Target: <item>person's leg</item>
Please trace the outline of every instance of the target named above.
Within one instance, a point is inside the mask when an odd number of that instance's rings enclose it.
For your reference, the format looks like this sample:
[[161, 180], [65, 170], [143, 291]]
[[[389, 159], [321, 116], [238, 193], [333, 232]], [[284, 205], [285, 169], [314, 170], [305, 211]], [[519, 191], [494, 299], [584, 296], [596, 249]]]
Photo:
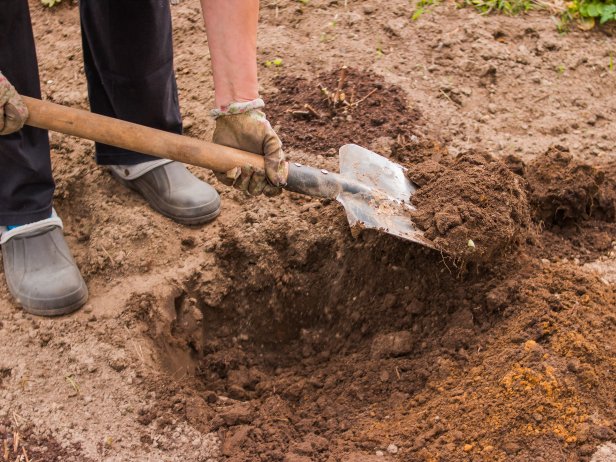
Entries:
[[[17, 302], [29, 313], [44, 316], [56, 316], [70, 313], [84, 305], [89, 294], [86, 285], [73, 259], [62, 232], [62, 221], [52, 211], [54, 184], [52, 177], [48, 136], [47, 131], [26, 127], [15, 134], [0, 137], [0, 245], [3, 257], [4, 274], [9, 290]], [[20, 94], [41, 98], [36, 56], [27, 0], [13, 0], [3, 3], [0, 18], [0, 69]]]
[[[52, 199], [55, 185], [52, 176], [50, 159], [48, 135], [46, 131], [26, 126], [18, 132], [7, 136], [0, 136], [0, 225], [4, 226], [25, 224], [49, 218], [52, 210]], [[21, 94], [37, 98], [41, 97], [36, 55], [27, 0], [3, 2], [0, 17], [0, 70]]]
[[[173, 63], [173, 52], [171, 14], [168, 0], [119, 1], [115, 0], [80, 0], [85, 69], [88, 80], [91, 108], [94, 112], [175, 133], [182, 133], [182, 128]], [[97, 144], [97, 163], [109, 165], [112, 175], [123, 184], [141, 193], [155, 210], [181, 223], [194, 224], [204, 223], [215, 218], [220, 212], [220, 199], [215, 189], [190, 173], [183, 164], [150, 157], [105, 145]]]
[[[122, 1], [112, 0], [81, 0], [80, 7], [85, 69], [88, 83], [91, 108], [93, 112], [176, 133], [182, 133], [182, 127], [173, 62], [172, 26], [169, 2], [158, 0]], [[138, 164], [155, 158], [104, 145], [98, 143], [96, 151], [98, 164]]]

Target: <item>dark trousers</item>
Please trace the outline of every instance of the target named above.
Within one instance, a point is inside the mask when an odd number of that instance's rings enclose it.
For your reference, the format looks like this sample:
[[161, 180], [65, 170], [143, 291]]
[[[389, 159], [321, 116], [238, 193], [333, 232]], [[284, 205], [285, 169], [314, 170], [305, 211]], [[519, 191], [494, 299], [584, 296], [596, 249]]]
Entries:
[[[173, 61], [171, 17], [168, 0], [80, 0], [80, 9], [85, 73], [87, 77], [90, 105], [93, 112], [181, 134], [182, 129]], [[19, 225], [50, 217], [54, 189], [47, 132], [25, 126], [20, 132], [0, 138], [0, 225]], [[37, 62], [27, 0], [9, 0], [3, 2], [0, 14], [0, 69], [21, 94], [41, 98]], [[136, 164], [155, 158], [101, 144], [96, 144], [96, 159], [99, 164]]]

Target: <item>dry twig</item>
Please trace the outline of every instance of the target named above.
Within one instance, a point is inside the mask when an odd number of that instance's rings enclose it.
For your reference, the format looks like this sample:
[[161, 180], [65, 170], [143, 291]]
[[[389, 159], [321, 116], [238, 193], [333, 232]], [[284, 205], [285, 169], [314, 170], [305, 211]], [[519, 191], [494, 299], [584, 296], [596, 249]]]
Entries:
[[343, 90], [342, 92], [346, 79], [347, 71], [347, 67], [343, 66], [340, 71], [340, 74], [337, 87], [334, 96], [332, 103], [335, 108], [340, 102], [344, 101], [345, 97]]
[[304, 103], [304, 108], [311, 114], [315, 117], [319, 119], [321, 118], [321, 114], [314, 108], [309, 104], [307, 102], [305, 105]]

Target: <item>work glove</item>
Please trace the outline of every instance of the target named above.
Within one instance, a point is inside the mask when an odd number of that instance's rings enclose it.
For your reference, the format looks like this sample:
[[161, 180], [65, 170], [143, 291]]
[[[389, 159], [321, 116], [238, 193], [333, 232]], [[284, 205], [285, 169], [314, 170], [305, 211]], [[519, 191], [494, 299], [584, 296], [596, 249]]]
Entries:
[[28, 117], [28, 109], [18, 93], [11, 83], [7, 79], [0, 71], [0, 135], [7, 135], [20, 130], [25, 123]]
[[257, 99], [249, 102], [233, 103], [225, 107], [213, 110], [212, 115], [216, 122], [213, 138], [214, 143], [262, 155], [265, 159], [265, 171], [259, 171], [248, 165], [232, 169], [223, 174], [216, 173], [218, 180], [225, 184], [255, 196], [262, 193], [269, 197], [281, 194], [282, 186], [286, 185], [288, 174], [288, 168], [282, 148], [282, 143], [270, 124], [265, 115], [261, 110], [265, 105], [262, 99]]

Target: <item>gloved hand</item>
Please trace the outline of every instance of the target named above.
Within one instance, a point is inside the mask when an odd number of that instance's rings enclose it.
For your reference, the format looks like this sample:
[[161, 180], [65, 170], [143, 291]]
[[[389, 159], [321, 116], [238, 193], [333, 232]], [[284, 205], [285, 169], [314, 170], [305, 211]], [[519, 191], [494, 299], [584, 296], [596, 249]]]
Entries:
[[213, 137], [215, 143], [265, 156], [265, 172], [259, 171], [250, 166], [235, 168], [223, 174], [216, 174], [218, 180], [227, 185], [246, 192], [251, 195], [258, 195], [262, 193], [268, 196], [274, 196], [280, 194], [287, 181], [288, 168], [282, 148], [282, 143], [272, 128], [264, 113], [260, 110], [265, 105], [262, 99], [257, 99], [249, 102], [233, 103], [226, 107], [213, 110], [212, 115], [216, 121], [216, 126]]
[[15, 89], [0, 71], [0, 135], [7, 135], [21, 129], [25, 123], [28, 117], [28, 110], [25, 104]]

